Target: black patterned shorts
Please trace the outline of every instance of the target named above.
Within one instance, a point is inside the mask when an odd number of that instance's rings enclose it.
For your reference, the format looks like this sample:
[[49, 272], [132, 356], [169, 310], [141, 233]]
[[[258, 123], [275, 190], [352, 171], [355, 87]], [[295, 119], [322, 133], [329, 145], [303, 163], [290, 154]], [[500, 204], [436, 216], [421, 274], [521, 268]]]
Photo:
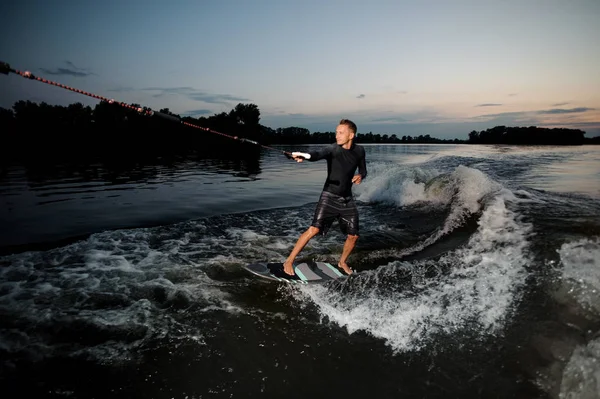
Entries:
[[324, 191], [323, 191], [318, 202], [311, 226], [319, 228], [321, 235], [326, 235], [333, 222], [337, 220], [340, 228], [343, 234], [352, 235], [358, 235], [359, 229], [359, 219], [357, 207], [352, 197], [343, 197]]

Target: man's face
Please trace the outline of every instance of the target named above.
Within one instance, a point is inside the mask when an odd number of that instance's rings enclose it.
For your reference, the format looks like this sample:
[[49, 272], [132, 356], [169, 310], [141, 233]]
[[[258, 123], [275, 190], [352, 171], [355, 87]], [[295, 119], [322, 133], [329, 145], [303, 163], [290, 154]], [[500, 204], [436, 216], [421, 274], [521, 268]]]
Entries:
[[346, 125], [338, 125], [336, 129], [336, 141], [338, 145], [342, 145], [346, 144], [351, 141], [354, 137], [354, 134], [350, 128]]

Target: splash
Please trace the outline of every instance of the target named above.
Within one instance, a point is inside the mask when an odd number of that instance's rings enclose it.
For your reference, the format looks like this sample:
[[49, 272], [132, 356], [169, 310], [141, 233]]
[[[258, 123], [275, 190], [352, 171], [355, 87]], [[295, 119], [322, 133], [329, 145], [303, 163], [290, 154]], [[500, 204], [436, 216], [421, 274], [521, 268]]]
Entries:
[[600, 318], [600, 238], [587, 238], [570, 242], [563, 244], [558, 251], [562, 266], [562, 279], [564, 286], [561, 291], [568, 297], [562, 299], [574, 299], [579, 305], [582, 312], [593, 318]]
[[577, 347], [573, 352], [563, 372], [559, 396], [560, 399], [579, 399], [594, 398], [598, 397], [600, 390], [600, 339], [591, 340], [587, 345]]
[[440, 334], [454, 335], [465, 329], [477, 335], [495, 334], [500, 331], [513, 306], [518, 300], [526, 274], [528, 238], [532, 226], [520, 221], [518, 215], [506, 207], [505, 199], [499, 195], [486, 207], [479, 222], [479, 228], [464, 248], [453, 251], [437, 261], [405, 262], [393, 262], [376, 270], [359, 275], [347, 282], [343, 294], [329, 287], [302, 287], [298, 295], [315, 303], [324, 317], [346, 328], [351, 333], [362, 330], [382, 339], [396, 352], [421, 349], [434, 337]]
[[[437, 208], [449, 207], [449, 212], [443, 224], [428, 237], [410, 248], [374, 251], [368, 256], [373, 259], [389, 256], [402, 257], [420, 251], [436, 242], [440, 239], [464, 224], [468, 218], [480, 212], [487, 198], [489, 198], [503, 190], [502, 186], [488, 177], [482, 171], [464, 166], [459, 166], [451, 173], [437, 176], [431, 179], [425, 184], [410, 180], [401, 180], [398, 185], [399, 189], [384, 189], [382, 193], [376, 196], [368, 196], [362, 193], [359, 199], [371, 198], [375, 200], [384, 200], [389, 197], [398, 198], [397, 205], [418, 205], [426, 207]], [[414, 190], [406, 192], [405, 188], [410, 185], [421, 187], [423, 192], [417, 196]], [[397, 197], [396, 190], [400, 190], [401, 196]], [[381, 187], [376, 181], [371, 184]], [[371, 192], [378, 191], [371, 188], [367, 188]]]
[[184, 310], [191, 307], [223, 309], [228, 312], [235, 311], [224, 292], [193, 263], [178, 254], [178, 250], [184, 248], [187, 238], [161, 240], [164, 232], [159, 229], [145, 229], [125, 230], [96, 234], [83, 241], [45, 252], [31, 252], [0, 258], [0, 314], [7, 322], [0, 330], [1, 351], [36, 360], [58, 355], [94, 357], [104, 362], [115, 362], [129, 358], [134, 351], [154, 340], [163, 338], [168, 335], [170, 340], [191, 340], [202, 343], [205, 332], [179, 319], [177, 313], [168, 310]]
[[435, 171], [426, 170], [417, 167], [409, 168], [401, 165], [377, 162], [369, 165], [369, 177], [360, 185], [354, 187], [354, 191], [358, 200], [365, 202], [382, 202], [402, 206], [413, 204], [427, 199], [425, 188], [425, 183], [439, 174]]

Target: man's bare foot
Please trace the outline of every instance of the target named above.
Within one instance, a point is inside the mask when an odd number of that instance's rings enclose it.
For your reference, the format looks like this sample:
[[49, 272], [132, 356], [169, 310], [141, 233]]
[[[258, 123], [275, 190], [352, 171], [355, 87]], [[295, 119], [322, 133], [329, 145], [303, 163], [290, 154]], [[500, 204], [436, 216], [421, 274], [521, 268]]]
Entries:
[[295, 273], [293, 267], [293, 262], [291, 261], [287, 261], [283, 263], [284, 267], [284, 272], [289, 275], [294, 275]]
[[338, 264], [338, 267], [342, 269], [349, 275], [353, 273], [353, 270], [345, 263], [342, 264], [340, 261]]

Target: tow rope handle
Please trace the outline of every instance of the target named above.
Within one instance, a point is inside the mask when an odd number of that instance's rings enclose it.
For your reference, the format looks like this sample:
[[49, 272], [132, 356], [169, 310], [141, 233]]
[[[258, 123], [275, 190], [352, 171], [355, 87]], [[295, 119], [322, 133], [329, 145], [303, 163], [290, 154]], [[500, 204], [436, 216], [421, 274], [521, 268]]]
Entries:
[[312, 156], [308, 153], [296, 152], [288, 153], [290, 152], [285, 152], [286, 157], [288, 157], [288, 159], [301, 158], [305, 160], [309, 160], [311, 157]]

